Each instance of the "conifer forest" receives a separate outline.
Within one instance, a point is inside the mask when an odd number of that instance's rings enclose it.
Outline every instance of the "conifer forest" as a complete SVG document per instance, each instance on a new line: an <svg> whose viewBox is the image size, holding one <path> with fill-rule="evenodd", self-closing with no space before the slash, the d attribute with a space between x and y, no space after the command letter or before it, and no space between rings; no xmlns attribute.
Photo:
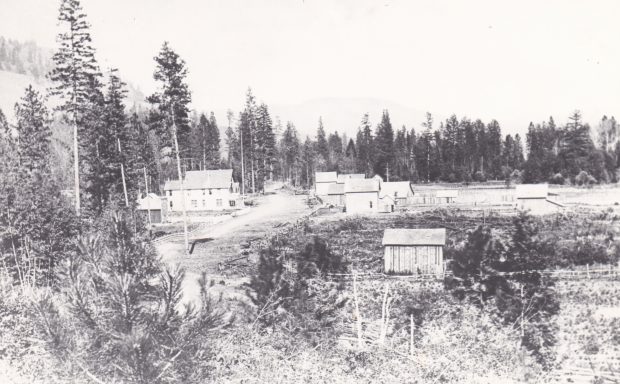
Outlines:
<svg viewBox="0 0 620 384"><path fill-rule="evenodd" d="M319 0L292 1L289 5L208 2L198 5L141 1L118 8L118 18L109 16L117 1L107 5L88 0L52 0L54 14L9 0L0 9L46 14L53 46L13 36L0 15L0 383L619 383L620 375L620 128L612 110L569 104L557 115L561 99L596 77L576 63L571 91L548 89L549 113L514 103L495 109L466 111L446 101L444 110L408 114L377 97L373 109L322 108L320 103L301 103L303 114L270 99L274 92L314 92L316 87L348 85L356 90L401 89L390 72L438 66L428 74L447 101L454 92L468 108L477 90L439 80L445 67L486 91L509 92L517 80L495 85L497 73L472 72L471 79L454 66L503 59L469 56L454 44L450 66L422 49L412 50L405 65L387 51L410 49L369 35L351 37L367 27L383 36L407 30L380 15L399 13L420 23L423 15L435 15L432 6L389 1L385 4L328 4ZM123 31L114 24L142 6L170 19L164 26L141 18L135 24L169 38L141 40L136 30ZM126 60L111 61L126 54L119 36L141 44L134 52L149 50L148 65L126 71ZM480 29L472 22L473 43L487 49L486 33L522 27L498 21ZM618 79L605 72L607 92L576 100L610 100ZM269 22L285 30L271 35L272 41L258 41ZM25 21L18 29L41 35L48 27ZM305 44L337 57L318 57L299 53ZM502 123L502 113L512 108L524 124ZM189 38L179 38L199 14L205 17ZM501 78L537 71L514 64ZM420 87L404 93L434 97L419 78ZM564 29L563 16L560 6L549 24ZM346 71L369 70L349 85ZM408 45L427 39L445 42L441 34L434 37L417 36ZM279 80L265 68L285 65ZM195 56L211 63L212 78L205 82L206 67ZM252 19L239 9L266 10ZM354 58L349 67L338 62L340 55ZM349 125L335 124L334 114L346 117ZM311 15L297 17L290 7L298 7ZM444 25L458 41L459 27ZM248 23L243 30L235 30L236 18ZM290 51L275 52L297 38ZM366 50L380 43L383 53ZM606 46L593 38L588 46ZM240 79L217 79L224 73ZM325 35L313 35L326 24Z"/></svg>

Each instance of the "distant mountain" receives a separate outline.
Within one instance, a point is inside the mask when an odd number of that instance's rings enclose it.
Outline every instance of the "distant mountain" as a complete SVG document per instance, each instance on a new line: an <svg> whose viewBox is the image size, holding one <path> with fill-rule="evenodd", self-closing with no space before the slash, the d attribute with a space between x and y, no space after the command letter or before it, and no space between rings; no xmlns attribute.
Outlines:
<svg viewBox="0 0 620 384"><path fill-rule="evenodd" d="M52 69L53 65L52 61L53 51L50 49L41 47L32 41L22 42L10 39L0 36L0 70L33 77L38 80L43 79L48 72Z"/></svg>

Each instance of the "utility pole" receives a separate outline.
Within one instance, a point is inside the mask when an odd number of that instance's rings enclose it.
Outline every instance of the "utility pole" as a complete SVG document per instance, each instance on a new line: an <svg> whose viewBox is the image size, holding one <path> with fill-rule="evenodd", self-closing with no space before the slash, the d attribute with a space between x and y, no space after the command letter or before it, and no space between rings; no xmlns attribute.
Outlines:
<svg viewBox="0 0 620 384"><path fill-rule="evenodd" d="M78 131L76 113L74 110L73 117L73 136L74 168L74 179L75 187L74 185L75 203L76 214L79 218L81 209L80 204L80 196L79 173L79 163L78 140Z"/></svg>
<svg viewBox="0 0 620 384"><path fill-rule="evenodd" d="M149 224L149 228L152 224L151 219L150 205L148 202L149 194L148 185L148 181L147 176L146 167L143 167L145 184L145 188L147 203L147 212Z"/></svg>
<svg viewBox="0 0 620 384"><path fill-rule="evenodd" d="M124 166L121 158L120 164L121 168L122 184L123 186L124 196L126 207L129 207L127 190L124 170ZM120 140L117 136L117 140L119 155L122 155Z"/></svg>
<svg viewBox="0 0 620 384"><path fill-rule="evenodd" d="M244 159L243 138L243 126L244 125L240 124L240 135L241 155L241 174L242 172L241 179L242 177L241 192L242 196L246 195L245 194L245 178Z"/></svg>
<svg viewBox="0 0 620 384"><path fill-rule="evenodd" d="M182 196L182 208L184 229L184 233L185 251L187 255L189 248L189 243L187 223L186 198L185 194L183 176L181 171L180 158L179 147L177 135L177 129L175 120L174 116L173 103L170 107L172 121L172 125L173 135L176 153L177 166L177 170L179 178L180 186L180 192Z"/></svg>

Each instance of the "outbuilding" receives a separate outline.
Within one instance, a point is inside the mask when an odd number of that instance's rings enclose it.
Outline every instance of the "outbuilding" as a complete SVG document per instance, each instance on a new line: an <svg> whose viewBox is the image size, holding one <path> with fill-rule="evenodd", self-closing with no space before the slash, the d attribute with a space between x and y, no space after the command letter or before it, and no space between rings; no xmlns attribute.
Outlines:
<svg viewBox="0 0 620 384"><path fill-rule="evenodd" d="M149 224L157 224L162 222L162 198L154 193L149 193L149 194L138 200L137 210L144 216Z"/></svg>
<svg viewBox="0 0 620 384"><path fill-rule="evenodd" d="M458 197L458 193L459 193L458 189L448 189L444 190L438 190L436 193L437 203L442 204L448 204L455 203L455 202Z"/></svg>
<svg viewBox="0 0 620 384"><path fill-rule="evenodd" d="M379 208L379 193L380 189L379 180L372 178L374 179L352 179L346 180L344 186L345 202L346 213L371 213L378 212Z"/></svg>
<svg viewBox="0 0 620 384"><path fill-rule="evenodd" d="M446 240L446 232L445 228L439 228L435 229L385 229L382 244L384 247L384 267L385 273L406 274L440 274L444 272L443 248Z"/></svg>
<svg viewBox="0 0 620 384"><path fill-rule="evenodd" d="M516 207L520 210L525 210L535 215L542 215L556 213L561 211L565 208L563 204L551 198L549 193L547 184L521 184L516 186Z"/></svg>
<svg viewBox="0 0 620 384"><path fill-rule="evenodd" d="M315 194L322 197L328 195L328 189L330 185L337 183L337 172L315 172Z"/></svg>

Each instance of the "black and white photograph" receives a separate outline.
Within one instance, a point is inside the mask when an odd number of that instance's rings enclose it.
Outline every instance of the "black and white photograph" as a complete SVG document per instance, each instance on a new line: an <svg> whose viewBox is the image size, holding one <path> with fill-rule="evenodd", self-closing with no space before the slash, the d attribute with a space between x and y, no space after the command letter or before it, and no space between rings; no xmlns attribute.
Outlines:
<svg viewBox="0 0 620 384"><path fill-rule="evenodd" d="M620 20L619 0L0 0L0 384L142 384L203 383L268 384L325 383L620 384L620 121Z"/></svg>

